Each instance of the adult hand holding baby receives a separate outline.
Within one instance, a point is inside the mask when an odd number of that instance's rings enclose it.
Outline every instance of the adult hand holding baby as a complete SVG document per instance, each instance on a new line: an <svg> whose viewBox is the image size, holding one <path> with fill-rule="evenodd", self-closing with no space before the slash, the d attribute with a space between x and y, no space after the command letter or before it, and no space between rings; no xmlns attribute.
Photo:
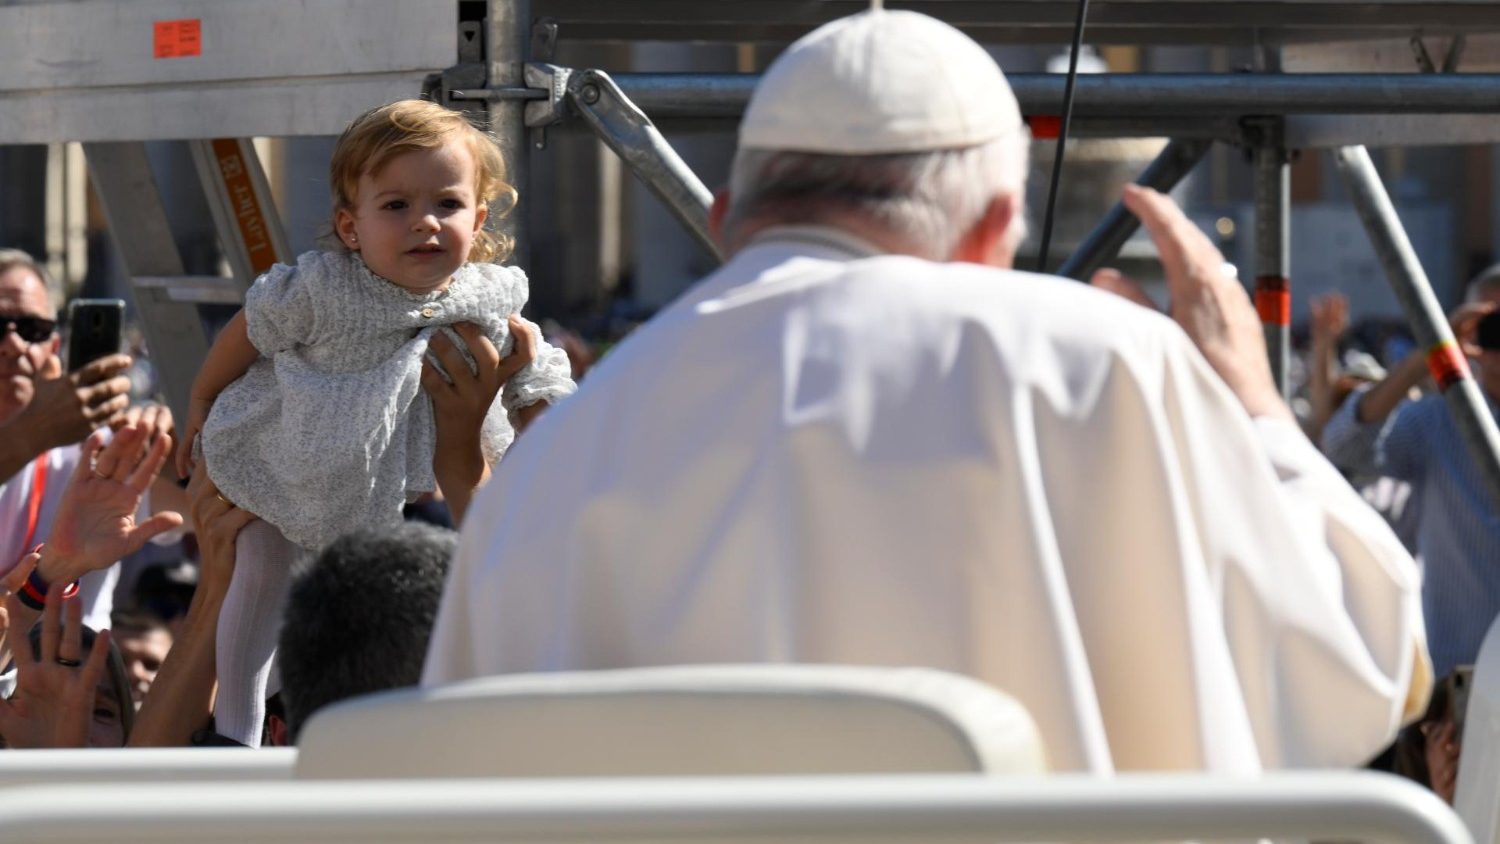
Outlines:
<svg viewBox="0 0 1500 844"><path fill-rule="evenodd" d="M211 724L216 677L215 642L218 622L235 566L235 541L242 528L257 518L253 513L238 508L222 496L201 465L193 473L187 488L193 525L201 547L201 577L188 612L182 620L173 645L139 711L128 744L132 747L170 747L190 745L193 733Z"/></svg>
<svg viewBox="0 0 1500 844"><path fill-rule="evenodd" d="M536 332L519 314L508 318L508 327L515 340L512 354L503 357L478 326L466 322L453 326L476 361L472 369L463 358L461 351L441 332L435 334L428 347L447 373L447 378L429 360L423 363L422 384L433 403L437 445L434 454L434 473L446 499L455 523L460 525L473 493L488 480L489 470L481 445L481 434L485 418L504 384L536 359Z"/></svg>

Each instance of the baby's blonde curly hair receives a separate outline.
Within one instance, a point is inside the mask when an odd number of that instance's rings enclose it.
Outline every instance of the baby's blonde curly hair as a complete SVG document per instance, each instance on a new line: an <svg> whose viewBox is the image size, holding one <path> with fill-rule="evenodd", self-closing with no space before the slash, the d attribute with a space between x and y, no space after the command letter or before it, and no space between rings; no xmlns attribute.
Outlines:
<svg viewBox="0 0 1500 844"><path fill-rule="evenodd" d="M330 167L330 183L335 214L340 210L354 211L360 177L367 173L376 174L395 157L410 151L437 148L456 137L469 148L476 166L476 198L491 207L490 221L502 218L514 208L519 194L507 180L505 162L493 138L473 125L461 114L426 100L401 100L370 110L353 121L337 140ZM490 231L488 225L476 234L467 260L474 262L496 262L505 260L513 250L512 238ZM347 247L336 238L326 238L329 247L347 251Z"/></svg>

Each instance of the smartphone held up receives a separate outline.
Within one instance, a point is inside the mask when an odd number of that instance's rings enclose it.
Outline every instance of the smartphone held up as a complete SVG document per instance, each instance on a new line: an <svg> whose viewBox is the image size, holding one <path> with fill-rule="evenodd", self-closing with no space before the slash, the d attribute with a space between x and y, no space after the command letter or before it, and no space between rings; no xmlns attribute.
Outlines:
<svg viewBox="0 0 1500 844"><path fill-rule="evenodd" d="M78 299L69 304L68 316L67 368L71 371L76 371L94 361L121 351L125 302L120 299Z"/></svg>

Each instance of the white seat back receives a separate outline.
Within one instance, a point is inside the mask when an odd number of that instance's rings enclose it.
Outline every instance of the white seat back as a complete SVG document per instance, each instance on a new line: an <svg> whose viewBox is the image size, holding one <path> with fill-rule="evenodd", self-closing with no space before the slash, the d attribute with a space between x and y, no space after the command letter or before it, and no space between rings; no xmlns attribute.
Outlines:
<svg viewBox="0 0 1500 844"><path fill-rule="evenodd" d="M102 785L86 790L49 786L0 791L0 839L10 844L92 844L120 841L166 844L252 842L382 844L521 842L588 844L825 842L829 844L999 844L1023 842L1279 839L1402 842L1406 844L1472 844L1462 822L1431 793L1399 778L1367 773L1336 772L1272 775L1250 781L1194 775L1105 778L1079 776L992 778L970 775L822 777L804 778L495 781L491 780L340 781L142 786Z"/></svg>
<svg viewBox="0 0 1500 844"><path fill-rule="evenodd" d="M885 669L836 666L740 665L678 667L492 677L433 689L402 690L343 703L320 712L301 731L296 775L300 778L727 776L877 773L1039 773L1045 766L1040 740L1031 718L1016 701L973 679L926 669Z"/></svg>
<svg viewBox="0 0 1500 844"><path fill-rule="evenodd" d="M73 750L27 750L0 752L0 787L42 784L97 783L103 782L124 783L185 781L258 781L291 779L296 751L289 748L251 750L231 748L179 748L173 749Z"/></svg>
<svg viewBox="0 0 1500 844"><path fill-rule="evenodd" d="M1481 844L1500 843L1500 619L1496 619L1486 635L1477 657L1470 685L1454 804L1476 841Z"/></svg>

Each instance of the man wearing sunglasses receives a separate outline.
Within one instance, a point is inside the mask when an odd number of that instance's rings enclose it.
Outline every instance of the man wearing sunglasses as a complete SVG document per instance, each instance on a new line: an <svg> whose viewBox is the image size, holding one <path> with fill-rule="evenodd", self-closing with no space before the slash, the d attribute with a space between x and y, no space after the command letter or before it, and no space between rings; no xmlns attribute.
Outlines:
<svg viewBox="0 0 1500 844"><path fill-rule="evenodd" d="M4 572L36 544L49 540L52 519L81 453L78 444L100 426L144 422L162 435L170 429L171 417L163 408L128 408L130 381L122 374L133 363L128 355L110 355L70 373L63 372L55 310L43 267L20 250L0 249L0 573ZM80 598L85 601L86 624L107 627L117 567L87 575L80 584Z"/></svg>
<svg viewBox="0 0 1500 844"><path fill-rule="evenodd" d="M122 374L132 363L127 355L110 355L74 373L64 373L59 355L60 338L57 332L56 315L43 270L29 255L18 250L0 249L0 434L0 478L8 478L48 449L78 443L96 428L122 417L128 405L129 380Z"/></svg>

